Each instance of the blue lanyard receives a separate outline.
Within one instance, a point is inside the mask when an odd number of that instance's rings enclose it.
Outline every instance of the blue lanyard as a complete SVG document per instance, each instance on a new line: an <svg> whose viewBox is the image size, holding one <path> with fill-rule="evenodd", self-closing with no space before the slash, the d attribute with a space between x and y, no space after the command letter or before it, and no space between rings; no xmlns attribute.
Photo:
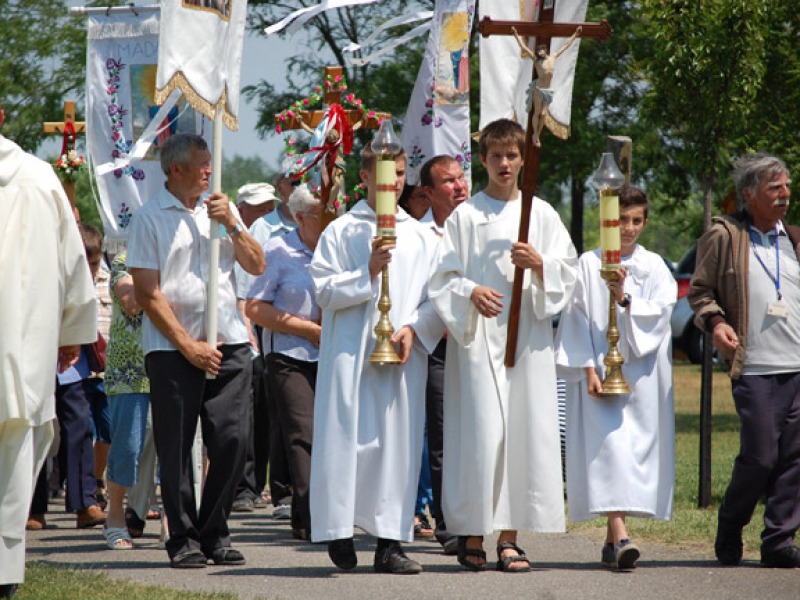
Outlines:
<svg viewBox="0 0 800 600"><path fill-rule="evenodd" d="M774 277L771 273L757 251L756 246L756 237L758 234L758 241L761 242L761 231L756 234L756 230L751 226L749 232L750 240L754 255L765 272L768 275L775 285L778 301L782 300L782 295L780 289L780 272L779 249L779 234L777 225L776 223L774 241L776 264L776 274Z"/></svg>

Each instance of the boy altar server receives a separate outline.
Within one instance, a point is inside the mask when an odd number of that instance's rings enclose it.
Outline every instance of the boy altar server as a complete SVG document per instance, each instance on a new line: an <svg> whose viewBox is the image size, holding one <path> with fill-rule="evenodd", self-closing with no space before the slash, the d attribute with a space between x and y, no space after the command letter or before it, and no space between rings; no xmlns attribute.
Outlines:
<svg viewBox="0 0 800 600"><path fill-rule="evenodd" d="M633 187L624 187L620 193L621 267L617 272L618 280L606 282L600 277L601 261L599 249L580 256L578 281L573 299L562 314L559 325L556 356L560 374L567 380L566 420L567 492L570 520L576 522L607 515L607 536L601 555L601 563L608 568L630 569L634 567L641 551L629 539L625 523L626 515L668 520L671 516L674 482L674 424L670 318L676 298L676 283L660 256L646 250L637 241L647 222L647 198L643 191ZM606 334L608 326L609 290L614 294L620 332L619 350L625 361L622 372L631 390L631 394L602 396L603 360L608 348Z"/></svg>
<svg viewBox="0 0 800 600"><path fill-rule="evenodd" d="M529 243L513 242L519 229L521 197L517 182L522 163L524 130L506 118L488 124L480 134L480 158L490 177L487 188L456 208L446 222L441 261L431 281L429 293L449 332L444 390L444 425L443 510L449 532L459 535L459 563L472 570L481 570L487 565L482 537L500 529L497 548L498 568L505 572L530 571L530 563L523 550L516 545L517 531L564 532L564 512L561 473L556 381L551 320L563 307L571 295L576 276L576 251L556 211L539 197L532 200ZM504 363L510 300L515 267L525 268L515 368L507 369Z"/></svg>
<svg viewBox="0 0 800 600"><path fill-rule="evenodd" d="M354 525L379 538L374 561L375 571L383 573L419 573L422 566L405 555L399 541L413 541L413 517L423 444L427 358L443 335L443 325L427 299L428 278L436 261L439 243L435 234L399 208L396 215L396 245L381 246L376 234L376 157L368 146L362 153L361 175L369 195L324 230L309 268L318 304L323 311L314 421L310 495L312 542L328 541L329 557L341 569L353 569L357 562L353 541ZM378 365L367 362L374 347L382 267L388 263L391 300L390 320L395 329L392 341L403 365ZM406 160L403 153L396 157L396 196L404 187Z"/></svg>

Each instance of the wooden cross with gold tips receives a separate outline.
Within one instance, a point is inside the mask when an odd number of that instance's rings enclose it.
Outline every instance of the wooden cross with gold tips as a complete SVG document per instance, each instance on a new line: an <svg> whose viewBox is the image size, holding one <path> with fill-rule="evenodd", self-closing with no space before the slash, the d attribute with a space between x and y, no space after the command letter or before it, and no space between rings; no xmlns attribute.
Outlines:
<svg viewBox="0 0 800 600"><path fill-rule="evenodd" d="M303 130L312 134L327 115L332 106L341 107L339 113L345 116L350 127L354 131L358 129L365 129L369 130L378 129L381 119L391 119L391 113L368 113L362 110L341 108L343 87L343 70L341 66L329 66L324 69L325 84L323 88L323 100L325 108L316 110L305 110L293 111L291 115L279 114L275 116L276 125L280 126L282 130ZM323 228L337 216L336 202L343 182L343 170L340 163L344 153L340 144L335 155L329 158L339 163L333 168L334 174L332 178L323 178L321 198L325 205L322 218ZM329 140L333 143L339 140Z"/></svg>
<svg viewBox="0 0 800 600"><path fill-rule="evenodd" d="M596 23L554 23L555 1L545 2L541 8L538 21L494 21L488 17L484 17L479 24L479 30L484 37L495 35L509 35L536 36L537 46L544 44L549 48L551 37L568 37L574 35L580 27L580 37L607 39L613 31L606 20ZM525 141L521 214L518 241L527 243L532 202L537 187L541 146L539 140L535 140L534 111L533 105L528 113ZM515 363L524 270L516 266L513 286L509 317L505 363L506 367L513 367ZM533 77L537 73L534 66Z"/></svg>
<svg viewBox="0 0 800 600"><path fill-rule="evenodd" d="M64 139L64 143L62 147L62 152L64 147L68 150L74 150L77 135L85 132L85 122L77 122L75 119L75 101L65 101L64 104L63 122L45 122L43 125L43 132L51 134L61 134ZM69 181L62 178L62 182L65 192L74 211L76 211L75 196L75 185L74 181Z"/></svg>

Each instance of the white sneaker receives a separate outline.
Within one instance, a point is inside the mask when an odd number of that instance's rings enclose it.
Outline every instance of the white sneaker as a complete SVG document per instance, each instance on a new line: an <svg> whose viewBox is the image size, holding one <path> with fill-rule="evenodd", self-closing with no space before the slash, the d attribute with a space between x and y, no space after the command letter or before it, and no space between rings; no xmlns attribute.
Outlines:
<svg viewBox="0 0 800 600"><path fill-rule="evenodd" d="M273 509L272 518L278 520L291 520L291 506L287 504L280 504Z"/></svg>

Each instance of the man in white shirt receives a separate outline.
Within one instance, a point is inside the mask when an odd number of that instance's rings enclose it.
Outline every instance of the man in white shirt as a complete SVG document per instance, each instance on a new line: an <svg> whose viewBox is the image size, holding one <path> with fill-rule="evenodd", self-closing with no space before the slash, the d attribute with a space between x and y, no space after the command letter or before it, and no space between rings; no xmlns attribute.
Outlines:
<svg viewBox="0 0 800 600"><path fill-rule="evenodd" d="M151 404L154 436L160 465L162 496L171 534L166 546L173 568L205 567L209 558L217 565L240 565L246 561L239 551L231 548L227 520L244 463L248 425L249 390L251 381L251 352L247 330L236 305L234 262L238 262L249 274L261 274L265 266L262 248L243 226L237 210L221 192L202 199L209 186L212 159L203 137L183 134L171 137L161 151L161 166L167 178L164 190L139 210L131 226L127 263L134 281L137 300L144 310L143 336L146 370L151 383ZM219 242L218 340L206 340L206 295L211 227L224 227L227 233ZM199 417L209 464L198 514L191 474L191 449Z"/></svg>

